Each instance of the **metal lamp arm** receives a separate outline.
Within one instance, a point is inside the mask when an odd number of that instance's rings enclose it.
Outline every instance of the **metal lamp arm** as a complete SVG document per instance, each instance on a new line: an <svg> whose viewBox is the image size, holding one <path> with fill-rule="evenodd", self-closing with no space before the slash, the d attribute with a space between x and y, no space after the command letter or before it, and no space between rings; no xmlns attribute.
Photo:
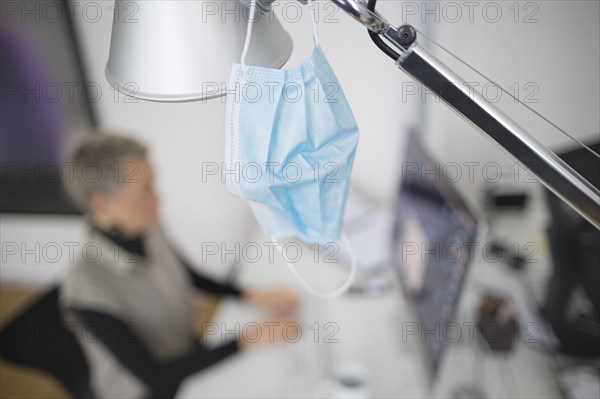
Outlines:
<svg viewBox="0 0 600 399"><path fill-rule="evenodd" d="M371 9L361 0L330 0L371 31L386 38L393 45L397 52L385 45L378 44L382 50L391 57L397 54L396 65L414 79L422 84L442 99L446 105L462 116L521 164L527 168L549 189L557 195L597 228L600 229L600 191L555 154L514 122L459 77L428 51L417 43L417 32L408 24L395 29L376 11Z"/></svg>

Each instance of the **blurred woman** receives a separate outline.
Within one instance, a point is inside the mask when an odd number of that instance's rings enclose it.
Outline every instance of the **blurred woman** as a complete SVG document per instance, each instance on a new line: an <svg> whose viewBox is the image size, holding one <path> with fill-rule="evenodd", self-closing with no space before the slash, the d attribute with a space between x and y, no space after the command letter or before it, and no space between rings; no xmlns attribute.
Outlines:
<svg viewBox="0 0 600 399"><path fill-rule="evenodd" d="M181 381L187 376L211 365L239 351L264 342L281 339L284 323L279 323L257 343L243 336L211 349L203 347L195 338L191 314L191 296L195 289L218 295L227 295L281 312L292 310L299 304L295 295L285 290L247 291L230 284L223 284L201 275L170 245L158 223L158 199L155 191L153 169L148 159L146 146L134 139L111 134L96 133L88 136L75 150L72 157L73 173L67 187L75 200L85 212L89 222L88 237L84 254L68 272L62 283L60 300L65 322L74 329L90 365L92 389L97 397L124 398L154 397L163 399L173 397Z"/></svg>

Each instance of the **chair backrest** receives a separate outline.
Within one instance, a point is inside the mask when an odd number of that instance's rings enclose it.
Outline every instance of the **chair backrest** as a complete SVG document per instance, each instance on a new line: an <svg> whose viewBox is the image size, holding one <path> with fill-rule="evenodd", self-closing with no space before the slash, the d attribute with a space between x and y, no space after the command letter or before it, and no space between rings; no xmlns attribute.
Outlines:
<svg viewBox="0 0 600 399"><path fill-rule="evenodd" d="M88 363L80 346L72 332L63 324L58 304L59 292L59 286L54 286L0 330L0 357L10 362L44 371L56 378L71 394L75 398L89 398L93 396L90 384L90 373Z"/></svg>

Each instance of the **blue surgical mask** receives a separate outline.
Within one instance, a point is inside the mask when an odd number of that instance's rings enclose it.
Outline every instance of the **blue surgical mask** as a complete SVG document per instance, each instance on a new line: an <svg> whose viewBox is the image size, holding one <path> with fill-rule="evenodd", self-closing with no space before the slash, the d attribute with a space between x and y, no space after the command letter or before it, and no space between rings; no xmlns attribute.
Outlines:
<svg viewBox="0 0 600 399"><path fill-rule="evenodd" d="M231 194L246 199L265 234L276 242L283 238L296 237L309 244L329 245L340 238L353 161L358 142L358 128L347 100L336 77L319 45L313 7L313 22L315 45L311 56L295 67L283 70L245 65L245 58L250 42L253 18L249 22L245 46L240 63L233 64L226 101L225 134L226 187ZM357 265L347 239L342 236L351 258L350 276L342 286L330 293L317 292L305 282L292 265L286 261L287 266L309 292L319 297L334 297L344 292L351 284L356 274ZM252 0L250 15L254 15L257 0Z"/></svg>
<svg viewBox="0 0 600 399"><path fill-rule="evenodd" d="M225 176L229 193L248 200L253 212L264 232L272 238L296 237L308 243L324 244L338 240L341 232L352 167L358 140L358 128L349 104L334 73L318 43L318 37L315 30L315 46L311 56L295 67L283 70L254 66L246 66L244 61L245 51L240 64L233 64L226 101L226 120L225 161L227 171L236 171ZM251 32L251 19L247 41Z"/></svg>

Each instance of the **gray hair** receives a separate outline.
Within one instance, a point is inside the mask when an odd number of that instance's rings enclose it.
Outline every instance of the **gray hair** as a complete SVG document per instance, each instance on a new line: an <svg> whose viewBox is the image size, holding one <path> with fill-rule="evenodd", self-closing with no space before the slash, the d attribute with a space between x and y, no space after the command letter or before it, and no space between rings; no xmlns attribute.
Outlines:
<svg viewBox="0 0 600 399"><path fill-rule="evenodd" d="M101 192L113 195L117 193L123 183L132 177L133 168L127 168L128 163L135 160L145 159L147 155L147 147L142 143L132 138L110 133L94 132L86 135L75 147L70 158L70 167L72 171L64 182L67 190L79 208L83 211L89 211L89 197L95 192Z"/></svg>

